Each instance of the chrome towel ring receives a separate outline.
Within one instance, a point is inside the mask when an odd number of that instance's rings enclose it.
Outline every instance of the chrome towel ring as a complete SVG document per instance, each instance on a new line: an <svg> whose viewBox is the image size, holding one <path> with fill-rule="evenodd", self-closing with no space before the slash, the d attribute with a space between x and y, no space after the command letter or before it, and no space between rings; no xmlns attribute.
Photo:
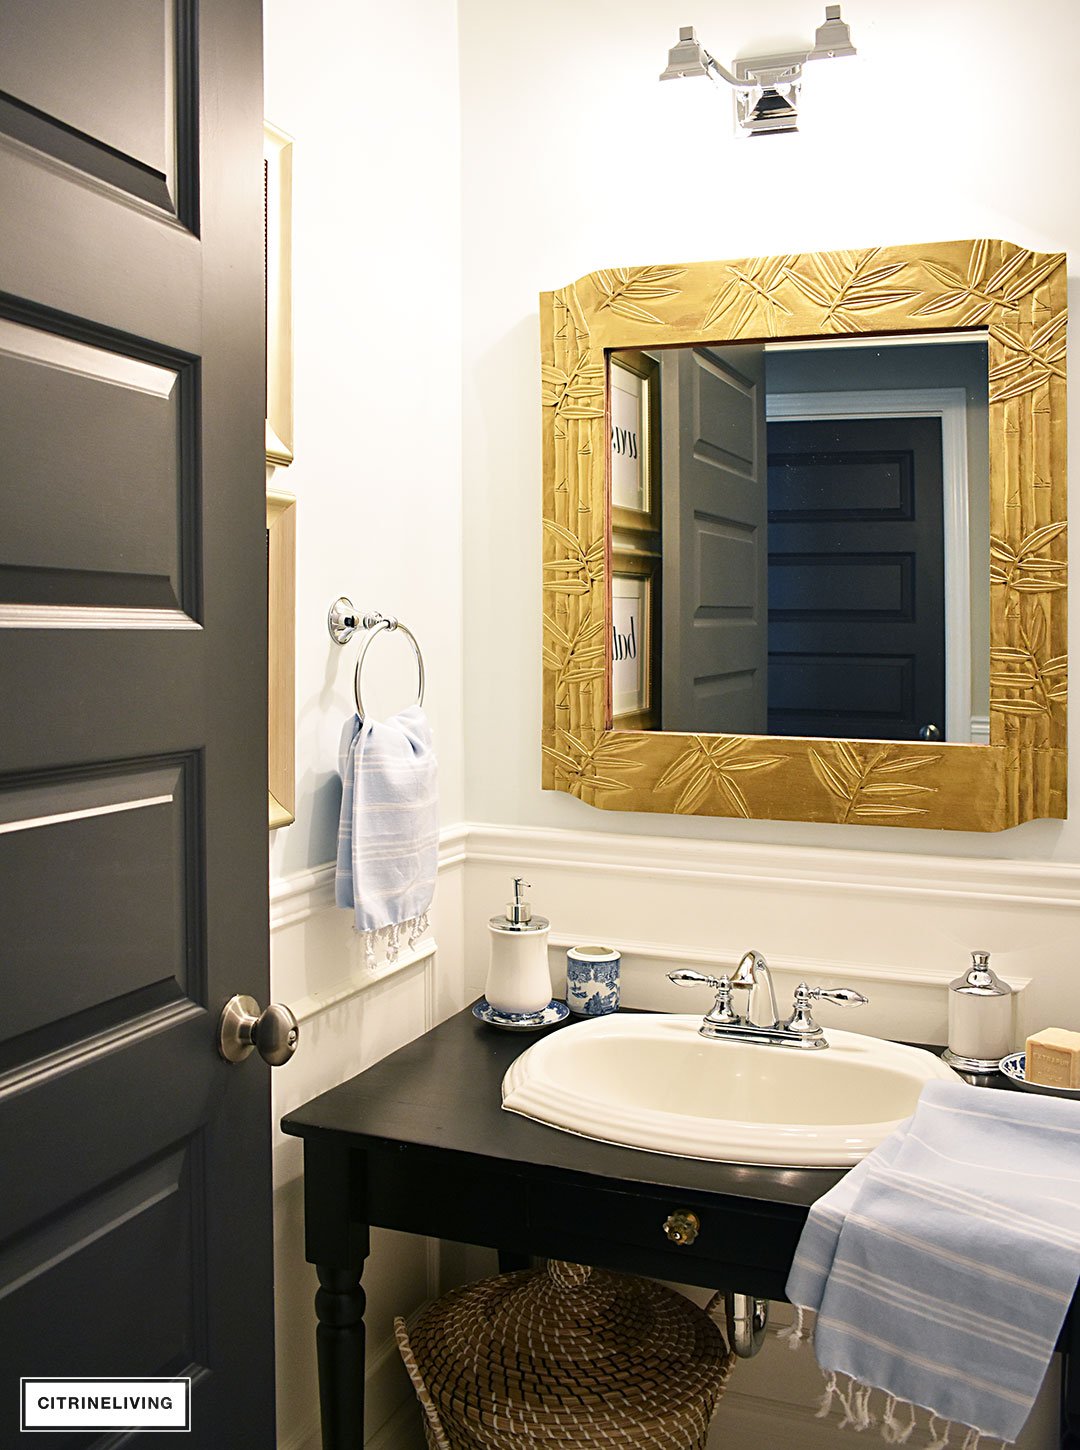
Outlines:
<svg viewBox="0 0 1080 1450"><path fill-rule="evenodd" d="M394 617L371 612L358 619L355 607L350 599L342 595L331 605L328 615L328 630L335 643L342 646L348 643L361 625L368 632L361 645L354 673L354 691L357 714L362 724L365 718L361 689L362 670L367 653L377 634L383 631L400 631L409 640L415 653L418 675L417 705L423 705L425 686L425 671L422 653L415 637L409 629Z"/></svg>

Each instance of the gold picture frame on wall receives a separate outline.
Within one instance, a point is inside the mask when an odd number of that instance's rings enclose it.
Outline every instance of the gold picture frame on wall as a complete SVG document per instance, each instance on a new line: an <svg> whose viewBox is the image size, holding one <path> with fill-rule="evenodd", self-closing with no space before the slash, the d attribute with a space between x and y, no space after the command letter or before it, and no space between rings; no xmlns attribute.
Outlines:
<svg viewBox="0 0 1080 1450"><path fill-rule="evenodd" d="M649 730L659 725L659 649L658 606L660 559L656 554L614 551L612 565L612 627L611 631L613 728Z"/></svg>
<svg viewBox="0 0 1080 1450"><path fill-rule="evenodd" d="M267 463L280 467L289 465L293 460L292 246L292 172L293 138L266 120L264 124L265 290L266 322L266 404L265 447Z"/></svg>
<svg viewBox="0 0 1080 1450"><path fill-rule="evenodd" d="M982 831L1001 830L1030 819L1066 817L1066 634L1065 257L985 239L599 271L541 297L544 560L543 784L603 809ZM990 460L990 744L984 745L692 734L614 728L610 695L611 637L607 365L612 350L774 339L965 331L988 333Z"/></svg>
<svg viewBox="0 0 1080 1450"><path fill-rule="evenodd" d="M286 493L268 490L266 509L268 584L268 777L270 829L291 824L295 818L295 586L296 564L296 498Z"/></svg>
<svg viewBox="0 0 1080 1450"><path fill-rule="evenodd" d="M656 360L635 349L610 360L610 383L609 428L612 526L626 533L658 535L661 527L660 388L659 366Z"/></svg>

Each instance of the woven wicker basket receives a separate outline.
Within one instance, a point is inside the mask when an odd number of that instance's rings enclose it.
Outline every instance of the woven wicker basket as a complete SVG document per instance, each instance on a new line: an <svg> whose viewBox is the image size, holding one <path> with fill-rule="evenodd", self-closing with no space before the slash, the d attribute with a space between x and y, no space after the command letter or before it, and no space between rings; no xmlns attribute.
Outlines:
<svg viewBox="0 0 1080 1450"><path fill-rule="evenodd" d="M409 1330L401 1318L394 1321L398 1344L424 1413L428 1445L435 1450L531 1450L608 1447L612 1450L704 1450L709 1424L734 1362L720 1330L706 1313L683 1296L652 1281L554 1261L544 1269L502 1275L457 1289L423 1311Z"/></svg>

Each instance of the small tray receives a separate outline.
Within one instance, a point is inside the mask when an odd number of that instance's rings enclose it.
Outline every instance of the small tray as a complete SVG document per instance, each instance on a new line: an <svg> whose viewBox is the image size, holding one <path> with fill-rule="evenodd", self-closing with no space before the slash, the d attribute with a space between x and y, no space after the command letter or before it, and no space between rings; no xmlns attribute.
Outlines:
<svg viewBox="0 0 1080 1450"><path fill-rule="evenodd" d="M553 999L545 1008L533 1013L506 1013L493 1008L483 996L472 1008L472 1015L485 1024L505 1030L518 1031L536 1031L563 1021L570 1013L565 1001Z"/></svg>
<svg viewBox="0 0 1080 1450"><path fill-rule="evenodd" d="M1027 1081L1025 1077L1026 1052L1017 1052L1002 1058L999 1071L1018 1087L1026 1091L1080 1101L1080 1089L1068 1089Z"/></svg>

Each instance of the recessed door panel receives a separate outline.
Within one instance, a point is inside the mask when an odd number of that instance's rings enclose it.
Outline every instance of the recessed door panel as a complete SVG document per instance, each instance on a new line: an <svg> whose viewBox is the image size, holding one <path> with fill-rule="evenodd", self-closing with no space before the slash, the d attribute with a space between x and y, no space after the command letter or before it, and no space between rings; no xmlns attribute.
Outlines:
<svg viewBox="0 0 1080 1450"><path fill-rule="evenodd" d="M871 618L904 621L911 619L913 601L914 558L910 555L896 554L885 556L843 554L823 555L802 554L791 556L779 554L770 555L769 590L770 619L778 621L840 615L849 620Z"/></svg>
<svg viewBox="0 0 1080 1450"><path fill-rule="evenodd" d="M910 455L866 452L859 454L786 455L782 461L770 462L768 471L769 513L772 522L844 520L910 520L914 515L913 481Z"/></svg>
<svg viewBox="0 0 1080 1450"><path fill-rule="evenodd" d="M197 496L193 364L161 353L157 361L82 341L46 325L34 326L0 316L0 463L4 478L4 527L0 540L0 606L194 611Z"/></svg>
<svg viewBox="0 0 1080 1450"><path fill-rule="evenodd" d="M190 175L196 159L194 71L189 62L194 32L193 0L7 0L0 8L0 133L150 204L180 214L181 176Z"/></svg>
<svg viewBox="0 0 1080 1450"><path fill-rule="evenodd" d="M715 619L745 618L753 621L758 592L759 547L756 529L741 522L715 518L695 511L692 522L697 541L694 555L696 603L693 614L694 622Z"/></svg>
<svg viewBox="0 0 1080 1450"><path fill-rule="evenodd" d="M199 875L191 819L193 761L132 770L61 777L0 788L0 940L5 945L5 1009L0 1021L0 1072L8 1072L80 1039L115 1028L171 1001L202 996L200 938L198 916L185 903L189 883L196 892Z"/></svg>
<svg viewBox="0 0 1080 1450"><path fill-rule="evenodd" d="M799 729L813 735L813 718L826 722L838 712L856 718L894 725L912 716L914 663L910 657L886 657L848 653L831 656L770 656L770 712L800 721Z"/></svg>
<svg viewBox="0 0 1080 1450"><path fill-rule="evenodd" d="M121 1364L125 1375L156 1375L186 1371L205 1362L205 1304L198 1272L206 1253L201 1230L204 1217L199 1200L206 1190L197 1141L134 1168L122 1181L72 1204L48 1222L33 1227L0 1250L0 1343L10 1347L23 1343L49 1342L54 1358L71 1376L116 1375ZM64 1305L63 1313L50 1312L49 1304Z"/></svg>

